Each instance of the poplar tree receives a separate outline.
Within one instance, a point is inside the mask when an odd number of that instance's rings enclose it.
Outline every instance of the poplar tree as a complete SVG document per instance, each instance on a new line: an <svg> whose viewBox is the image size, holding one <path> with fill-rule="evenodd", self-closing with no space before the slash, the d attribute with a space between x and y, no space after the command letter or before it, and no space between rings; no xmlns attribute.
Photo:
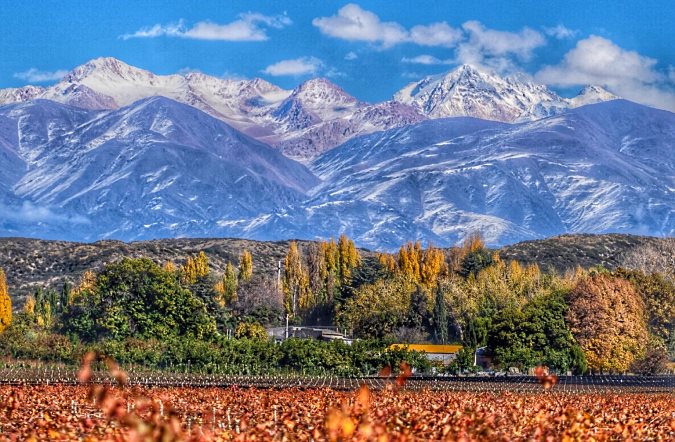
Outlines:
<svg viewBox="0 0 675 442"><path fill-rule="evenodd" d="M302 261L297 242L291 241L284 263L283 289L284 295L284 303L287 313L292 314L297 314L296 306L302 303L304 308L308 307L309 302L308 295L309 297L308 278L302 265Z"/></svg>
<svg viewBox="0 0 675 442"><path fill-rule="evenodd" d="M182 267L182 279L185 284L193 284L200 278L209 274L209 267L208 258L204 252L201 251L196 257L188 256L185 263Z"/></svg>
<svg viewBox="0 0 675 442"><path fill-rule="evenodd" d="M240 259L239 270L239 280L244 282L249 281L252 277L253 272L253 268L252 255L248 250L244 250L242 254Z"/></svg>
<svg viewBox="0 0 675 442"><path fill-rule="evenodd" d="M222 282L223 284L223 297L224 305L230 305L237 300L238 282L238 277L234 266L230 261L226 265L225 271Z"/></svg>
<svg viewBox="0 0 675 442"><path fill-rule="evenodd" d="M6 277L4 270L0 268L0 334L11 324L12 318L12 310L11 299L8 292Z"/></svg>

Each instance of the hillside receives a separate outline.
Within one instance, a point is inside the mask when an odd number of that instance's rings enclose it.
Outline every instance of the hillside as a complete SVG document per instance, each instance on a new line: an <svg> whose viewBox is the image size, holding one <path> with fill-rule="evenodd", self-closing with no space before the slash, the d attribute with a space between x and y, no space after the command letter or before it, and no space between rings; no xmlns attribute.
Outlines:
<svg viewBox="0 0 675 442"><path fill-rule="evenodd" d="M170 261L180 265L188 256L204 251L208 255L211 268L221 273L228 261L237 262L243 250L248 250L253 254L254 272L275 274L278 261L283 259L288 247L288 241L272 242L263 242L235 239L168 239L125 243L118 241L101 241L93 243L82 243L21 238L0 238L0 267L6 271L11 294L21 300L36 287L45 285L60 286L64 278L75 282L83 272L90 269L100 269L107 263L113 262L125 257L147 257L159 263Z"/></svg>
<svg viewBox="0 0 675 442"><path fill-rule="evenodd" d="M580 266L584 268L600 265L610 269L621 266L626 255L635 250L668 242L674 242L673 238L666 239L653 237L619 234L594 235L590 234L569 234L549 238L541 240L525 241L512 245L503 247L500 251L501 259L516 260L522 263L537 263L543 270L553 269L560 272Z"/></svg>
<svg viewBox="0 0 675 442"><path fill-rule="evenodd" d="M237 239L167 239L126 243L118 241L101 241L93 243L82 243L21 238L0 238L0 267L6 270L10 293L15 301L15 307L22 304L25 296L39 286L60 286L64 278L75 282L85 270L102 268L105 263L113 262L124 257L147 257L159 263L170 261L180 265L187 256L203 251L208 255L211 267L217 272L222 272L227 261L236 262L243 250L248 249L253 255L254 271L256 275L275 275L278 261L283 260L288 247L288 241L266 242ZM561 271L578 266L587 267L601 264L609 268L618 266L625 255L636 249L668 240L650 237L614 234L602 235L564 235L541 240L527 241L505 247L499 251L503 259L513 259L526 263L537 263L544 269L552 268ZM363 256L373 256L372 252L361 250Z"/></svg>

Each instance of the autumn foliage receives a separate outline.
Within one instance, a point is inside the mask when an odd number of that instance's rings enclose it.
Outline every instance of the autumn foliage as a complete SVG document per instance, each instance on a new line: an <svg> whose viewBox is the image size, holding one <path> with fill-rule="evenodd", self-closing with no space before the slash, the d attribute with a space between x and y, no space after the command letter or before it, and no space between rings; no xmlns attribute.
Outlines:
<svg viewBox="0 0 675 442"><path fill-rule="evenodd" d="M0 334L11 324L12 318L12 308L11 299L9 296L7 286L6 276L3 269L0 268Z"/></svg>
<svg viewBox="0 0 675 442"><path fill-rule="evenodd" d="M308 247L304 251L296 241L291 241L284 262L284 270L282 284L284 296L284 304L286 312L294 316L301 315L306 317L322 309L331 311L337 298L341 296L345 288L351 285L354 270L361 264L361 257L353 242L345 235L341 235L336 243L332 238L328 241L321 241Z"/></svg>
<svg viewBox="0 0 675 442"><path fill-rule="evenodd" d="M572 333L583 349L589 367L594 370L615 371L622 372L628 370L632 363L644 355L649 338L644 303L632 284L624 279L597 273L583 277L569 295L569 308L567 319Z"/></svg>
<svg viewBox="0 0 675 442"><path fill-rule="evenodd" d="M674 398L666 394L590 394L459 392L412 391L392 389L373 391L363 388L356 391L339 391L328 389L251 389L185 388L157 389L118 387L93 389L89 386L42 385L34 387L0 386L0 412L1 440L27 440L232 441L312 440L317 441L504 440L528 441L565 440L645 440L668 441L675 437Z"/></svg>

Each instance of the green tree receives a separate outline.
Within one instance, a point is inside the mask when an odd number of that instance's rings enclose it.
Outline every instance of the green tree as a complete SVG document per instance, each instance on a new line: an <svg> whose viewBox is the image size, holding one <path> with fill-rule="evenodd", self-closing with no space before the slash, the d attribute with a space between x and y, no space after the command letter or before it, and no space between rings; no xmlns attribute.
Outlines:
<svg viewBox="0 0 675 442"><path fill-rule="evenodd" d="M379 280L372 284L364 285L357 290L354 296L345 303L338 313L337 322L347 328L352 329L355 335L364 338L382 338L389 335L398 328L405 325L409 316L412 294L416 289L416 285L407 278L401 276L388 280Z"/></svg>
<svg viewBox="0 0 675 442"><path fill-rule="evenodd" d="M59 304L59 311L62 312L66 310L72 301L72 295L71 291L72 291L70 283L66 279L63 283L62 288L60 293Z"/></svg>
<svg viewBox="0 0 675 442"><path fill-rule="evenodd" d="M211 337L216 329L214 320L208 315L203 301L179 284L175 274L166 271L147 258L133 259L126 258L118 262L107 265L101 273L97 276L95 286L83 296L78 308L72 310L65 322L70 330L80 334L84 339L107 337L118 339L134 336L145 338L167 339L171 336L189 335L201 339Z"/></svg>
<svg viewBox="0 0 675 442"><path fill-rule="evenodd" d="M571 370L578 372L586 371L586 365L578 346L566 324L565 318L568 308L561 294L553 294L536 298L528 303L522 310L515 309L509 309L499 312L493 319L487 342L494 356L495 363L504 369L513 366L528 368L538 365L544 365L564 371Z"/></svg>
<svg viewBox="0 0 675 442"><path fill-rule="evenodd" d="M443 344L448 343L448 317L447 306L442 288L439 286L435 289L434 312L433 318L434 326L434 334L436 342Z"/></svg>
<svg viewBox="0 0 675 442"><path fill-rule="evenodd" d="M239 279L235 267L228 261L225 268L225 271L221 278L215 284L214 289L216 294L214 299L220 308L230 307L237 301L238 297Z"/></svg>
<svg viewBox="0 0 675 442"><path fill-rule="evenodd" d="M459 274L466 278L472 275L477 275L482 270L492 265L494 260L491 252L487 248L482 248L477 250L469 252L463 259L460 266Z"/></svg>

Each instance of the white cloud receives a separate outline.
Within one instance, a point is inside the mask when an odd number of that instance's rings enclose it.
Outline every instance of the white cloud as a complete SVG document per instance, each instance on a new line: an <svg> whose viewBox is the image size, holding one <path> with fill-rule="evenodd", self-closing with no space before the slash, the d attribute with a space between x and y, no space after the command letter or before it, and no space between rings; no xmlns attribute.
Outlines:
<svg viewBox="0 0 675 442"><path fill-rule="evenodd" d="M501 72L518 71L515 61L527 61L532 57L534 50L546 44L546 38L541 33L530 28L526 27L517 32L501 31L487 28L481 23L477 21L468 21L461 26L466 34L466 39L458 44L456 52L456 63L468 64Z"/></svg>
<svg viewBox="0 0 675 442"><path fill-rule="evenodd" d="M405 57L401 59L402 62L407 63L413 64L432 65L454 64L454 60L442 60L430 55L423 54L425 55L419 55L415 57L409 58Z"/></svg>
<svg viewBox="0 0 675 442"><path fill-rule="evenodd" d="M354 60L358 58L358 56L354 51L350 51L345 55L344 59L349 61Z"/></svg>
<svg viewBox="0 0 675 442"><path fill-rule="evenodd" d="M378 16L372 12L363 9L359 6L355 4L348 4L338 10L337 16L315 18L312 22L313 25L319 28L321 32L327 35L345 40L356 41L364 41L372 43L380 43L386 47L395 45L405 41L408 37L408 32L399 24L395 22L382 22Z"/></svg>
<svg viewBox="0 0 675 442"><path fill-rule="evenodd" d="M461 30L451 27L445 22L440 22L438 23L434 23L427 26L422 25L414 26L410 31L410 40L415 43L424 46L437 46L454 47L463 38L463 34Z"/></svg>
<svg viewBox="0 0 675 442"><path fill-rule="evenodd" d="M477 21L469 21L461 25L468 35L468 40L459 45L458 56L463 61L470 61L473 59L482 60L489 57L497 57L513 55L523 60L528 60L535 49L546 44L546 40L542 34L530 28L524 28L519 32L514 32L500 31L486 28L484 25Z"/></svg>
<svg viewBox="0 0 675 442"><path fill-rule="evenodd" d="M36 68L31 68L23 72L15 73L14 72L13 77L19 79L30 82L39 83L43 82L58 81L65 77L69 72L65 70L47 71L42 71Z"/></svg>
<svg viewBox="0 0 675 442"><path fill-rule="evenodd" d="M558 26L552 27L544 27L544 32L549 36L559 39L567 39L572 38L578 35L580 31L570 29L561 24L556 25Z"/></svg>
<svg viewBox="0 0 675 442"><path fill-rule="evenodd" d="M338 10L336 16L315 18L312 23L325 35L350 41L362 41L380 45L386 48L399 44L409 42L425 46L440 46L453 47L462 36L462 32L449 26L446 22L433 23L429 25L418 25L408 30L397 22L384 22L373 12L365 10L356 4L350 3Z"/></svg>
<svg viewBox="0 0 675 442"><path fill-rule="evenodd" d="M122 35L121 38L125 40L133 38L153 38L163 36L203 40L242 41L261 41L268 40L267 28L273 28L280 29L291 24L290 18L285 15L269 16L258 13L249 12L240 14L238 19L230 23L224 24L219 24L209 21L202 21L195 24L191 27L187 27L182 19L177 23L163 25L157 24L151 27L142 28L131 34Z"/></svg>
<svg viewBox="0 0 675 442"><path fill-rule="evenodd" d="M667 74L659 72L656 68L657 60L619 47L611 41L602 37L593 35L578 42L575 48L569 51L558 65L543 67L535 76L538 81L559 86L573 86L589 84L598 84L606 87L616 94L633 101L675 111L675 88L672 71Z"/></svg>
<svg viewBox="0 0 675 442"><path fill-rule="evenodd" d="M310 74L315 74L324 67L324 63L316 57L301 57L300 58L285 60L275 63L265 68L262 72L269 75L276 76L298 76Z"/></svg>
<svg viewBox="0 0 675 442"><path fill-rule="evenodd" d="M204 72L197 68L194 68L187 66L178 70L176 73L180 75L193 74L204 74Z"/></svg>

